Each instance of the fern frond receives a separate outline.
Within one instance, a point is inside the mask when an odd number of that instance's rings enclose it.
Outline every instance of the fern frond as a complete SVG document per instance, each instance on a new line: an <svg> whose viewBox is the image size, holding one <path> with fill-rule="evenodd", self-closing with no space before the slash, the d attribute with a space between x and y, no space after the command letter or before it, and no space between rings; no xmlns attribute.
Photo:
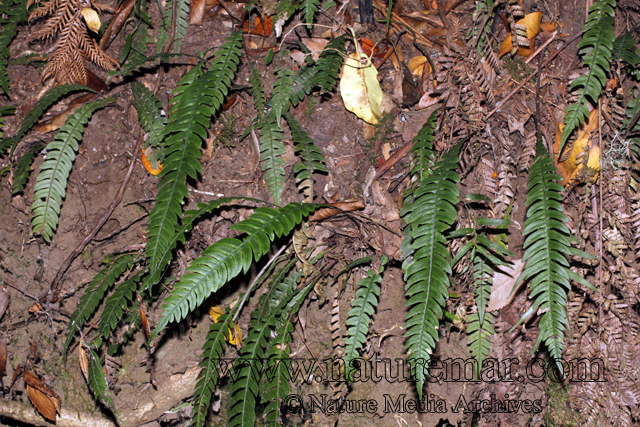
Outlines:
<svg viewBox="0 0 640 427"><path fill-rule="evenodd" d="M290 103L291 92L293 85L293 81L292 77L294 73L290 70L285 68L277 71L277 79L274 86L271 99L273 107L273 111L275 116L275 123L279 125L281 116L284 112L288 112Z"/></svg>
<svg viewBox="0 0 640 427"><path fill-rule="evenodd" d="M9 80L7 70L8 60L10 56L9 45L17 33L17 28L20 23L27 20L28 15L27 8L27 0L4 0L0 6L0 88L5 95L10 96ZM4 152L3 149L0 153Z"/></svg>
<svg viewBox="0 0 640 427"><path fill-rule="evenodd" d="M570 89L580 88L577 101L566 108L566 114L564 120L565 125L562 136L558 153L560 155L572 132L589 117L588 102L597 103L602 89L606 84L606 73L609 72L614 39L614 9L616 5L615 0L598 0L590 7L587 21L583 29L584 35L578 46L579 51L583 58L583 65L589 69L588 73L580 76L571 84Z"/></svg>
<svg viewBox="0 0 640 427"><path fill-rule="evenodd" d="M181 204L188 192L186 184L187 176L196 179L201 170L199 146L206 136L212 114L219 109L230 85L239 61L242 33L236 32L220 47L211 65L206 73L199 75L197 66L181 80L180 94L174 98L175 102L170 111L170 118L164 130L165 140L165 160L156 198L156 203L149 216L149 237L146 254L149 260L151 270L155 270L175 231L181 212Z"/></svg>
<svg viewBox="0 0 640 427"><path fill-rule="evenodd" d="M135 290L140 279L140 274L128 279L117 287L114 293L106 300L104 309L100 317L98 328L98 337L108 338L109 334L113 331L121 320L129 302L133 300Z"/></svg>
<svg viewBox="0 0 640 427"><path fill-rule="evenodd" d="M620 62L624 62L630 67L635 68L640 62L640 57L638 54L638 47L633 37L633 32L628 32L623 34L622 34L615 39L613 43L612 54L612 62L616 63Z"/></svg>
<svg viewBox="0 0 640 427"><path fill-rule="evenodd" d="M85 86L79 85L61 85L51 89L38 101L33 109L29 111L17 133L13 137L9 138L11 141L11 148L9 157L13 157L13 151L22 138L33 126L42 115L51 105L62 97L72 92L79 91L88 91L95 92L95 91Z"/></svg>
<svg viewBox="0 0 640 427"><path fill-rule="evenodd" d="M289 383L290 377L291 361L289 356L290 352L290 348L289 344L292 340L293 324L288 321L276 330L276 338L270 341L271 346L267 353L266 382L261 380L261 403L265 406L263 411L265 418L265 425L271 427L277 427L282 425L280 419L282 415L280 410L281 404L290 393L290 388Z"/></svg>
<svg viewBox="0 0 640 427"><path fill-rule="evenodd" d="M285 177L285 172L284 167L286 163L282 156L286 151L284 144L281 142L282 138L282 130L275 120L275 114L271 113L266 116L262 122L256 125L256 128L260 130L260 138L259 143L261 155L260 156L261 168L265 173L264 178L267 182L268 187L276 205L280 205L280 198L281 194L284 189Z"/></svg>
<svg viewBox="0 0 640 427"><path fill-rule="evenodd" d="M313 86L320 86L320 93L330 92L338 79L339 73L343 60L343 55L345 51L346 35L332 39L326 46L320 55L316 65L316 71L313 80Z"/></svg>
<svg viewBox="0 0 640 427"><path fill-rule="evenodd" d="M449 150L440 161L435 164L432 175L420 180L419 187L406 196L401 214L408 223L404 233L403 246L405 259L402 266L406 284L406 296L409 300L406 305L410 307L405 323L407 341L405 345L416 381L418 394L421 399L429 360L438 339L438 326L448 294L449 277L451 273L450 258L443 232L450 227L457 216L455 206L459 198L459 191L455 184L460 178L456 171L458 163L459 145ZM429 155L423 152L427 159L419 159L419 163L424 164L428 163ZM420 147L414 147L414 153L419 154ZM432 123L429 128L433 131Z"/></svg>
<svg viewBox="0 0 640 427"><path fill-rule="evenodd" d="M314 145L313 141L291 114L285 112L284 116L287 121L295 146L295 152L301 157L301 161L294 166L294 173L300 189L307 194L308 190L313 188L313 174L316 172L328 172L325 163L326 161L320 149Z"/></svg>
<svg viewBox="0 0 640 427"><path fill-rule="evenodd" d="M307 24L307 28L311 28L311 24L313 23L314 15L318 12L320 0L302 0L300 7L304 14L304 20Z"/></svg>
<svg viewBox="0 0 640 427"><path fill-rule="evenodd" d="M176 5L175 9L176 13L175 26L174 33L175 31L174 46L174 51L179 54L180 49L184 41L189 23L189 12L190 0L172 0L176 1Z"/></svg>
<svg viewBox="0 0 640 427"><path fill-rule="evenodd" d="M384 266L387 260L384 255L380 262L380 269L377 274L372 268L367 271L367 276L361 279L358 283L358 288L346 321L348 335L345 339L345 353L344 357L345 377L347 381L352 381L355 368L352 364L352 361L359 357L359 352L365 343L372 316L379 302L380 294L381 274L384 270Z"/></svg>
<svg viewBox="0 0 640 427"><path fill-rule="evenodd" d="M11 189L13 195L23 191L31 171L31 166L35 157L36 153L40 152L45 147L43 142L36 143L23 154L18 161L13 176L13 183Z"/></svg>
<svg viewBox="0 0 640 427"><path fill-rule="evenodd" d="M592 289L594 288L582 277L570 270L566 256L571 255L594 259L594 257L570 246L571 235L566 223L568 219L563 212L563 198L561 194L563 187L557 182L561 177L541 142L539 140L536 158L528 179L527 216L523 231L525 237L523 261L527 263L517 283L530 280L530 294L535 300L532 306L518 323L522 322L529 314L541 309L545 311L539 323L540 332L536 345L536 349L544 340L552 358L556 360L561 373L562 368L561 360L564 340L564 334L567 324L567 294L570 289L570 280L574 280Z"/></svg>
<svg viewBox="0 0 640 427"><path fill-rule="evenodd" d="M294 107L310 93L313 87L316 71L315 66L306 65L299 69L292 78L294 83L291 91L290 100Z"/></svg>
<svg viewBox="0 0 640 427"><path fill-rule="evenodd" d="M124 255L116 258L110 265L103 269L95 276L87 287L70 319L67 335L64 345L64 352L65 356L68 349L74 337L83 326L85 322L93 316L99 304L102 300L106 292L126 270L132 266L135 259L134 255Z"/></svg>
<svg viewBox="0 0 640 427"><path fill-rule="evenodd" d="M200 367L202 368L194 391L193 400L194 413L193 418L193 425L200 427L205 425L206 416L219 375L218 365L226 362L221 359L223 351L226 346L226 337L232 325L232 313L227 313L219 316L217 323L212 323L203 348L203 352L200 357Z"/></svg>
<svg viewBox="0 0 640 427"><path fill-rule="evenodd" d="M249 79L252 89L251 89L255 107L258 112L260 118L264 112L266 101L263 84L258 69L254 67L250 75Z"/></svg>
<svg viewBox="0 0 640 427"><path fill-rule="evenodd" d="M34 201L32 205L31 224L34 233L42 235L45 241L49 242L58 224L62 201L66 194L67 181L83 134L85 125L96 110L103 108L106 104L106 100L96 100L81 107L68 118L57 134L54 140L47 145L47 157L41 166L37 182L34 188Z"/></svg>
<svg viewBox="0 0 640 427"><path fill-rule="evenodd" d="M141 83L135 81L131 83L131 88L134 98L132 102L138 113L138 119L143 128L149 135L145 144L145 148L149 146L158 148L162 141L163 130L167 121L166 117L162 113L162 105L157 97ZM162 161L161 156L156 159Z"/></svg>
<svg viewBox="0 0 640 427"><path fill-rule="evenodd" d="M88 359L87 380L89 387L96 398L110 410L115 415L118 420L122 423L118 413L116 410L111 393L108 388L107 378L102 369L99 358L94 350L90 349L88 353Z"/></svg>
<svg viewBox="0 0 640 427"><path fill-rule="evenodd" d="M163 313L151 337L150 342L170 322L182 320L211 294L241 272L247 272L253 260L258 260L269 250L271 242L277 237L288 234L304 217L317 208L317 205L306 205L293 203L277 210L269 208L257 208L249 218L231 227L233 229L248 233L243 241L233 238L225 238L218 241L206 249L201 256L192 262L186 273L174 287L172 291L167 297L163 305Z"/></svg>

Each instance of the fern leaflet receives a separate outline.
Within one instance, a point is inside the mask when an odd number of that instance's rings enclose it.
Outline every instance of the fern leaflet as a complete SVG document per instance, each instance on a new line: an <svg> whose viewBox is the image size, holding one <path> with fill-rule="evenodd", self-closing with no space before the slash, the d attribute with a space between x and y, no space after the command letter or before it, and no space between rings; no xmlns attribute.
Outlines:
<svg viewBox="0 0 640 427"><path fill-rule="evenodd" d="M253 215L230 228L248 233L243 241L233 238L225 238L218 241L206 249L201 256L192 262L186 273L176 285L166 299L163 305L164 312L149 341L151 342L169 322L182 320L211 294L241 272L246 272L250 266L252 261L260 258L269 250L271 242L277 237L290 233L293 228L302 221L302 218L317 208L317 205L306 205L293 203L277 210L269 208L257 208Z"/></svg>
<svg viewBox="0 0 640 427"><path fill-rule="evenodd" d="M129 302L133 300L134 292L140 279L140 275L133 276L118 286L113 294L106 300L104 309L100 317L100 321L98 327L98 337L103 336L101 337L107 338L121 320Z"/></svg>
<svg viewBox="0 0 640 427"><path fill-rule="evenodd" d="M358 282L358 288L352 303L352 307L348 314L346 325L348 329L348 335L345 339L345 355L344 357L345 377L347 381L353 381L353 373L356 367L352 365L352 361L359 357L359 352L365 343L372 316L379 302L380 294L380 284L382 279L381 274L384 270L384 265L388 261L385 254L380 261L380 269L378 273L371 269L367 271L367 276L362 279Z"/></svg>
<svg viewBox="0 0 640 427"><path fill-rule="evenodd" d="M326 161L320 149L314 145L312 140L291 114L285 113L284 117L287 121L295 146L295 152L303 159L294 166L294 173L296 177L296 181L300 188L306 195L310 195L313 187L313 174L316 172L327 172L325 164Z"/></svg>
<svg viewBox="0 0 640 427"><path fill-rule="evenodd" d="M195 68L182 79L180 93L174 98L175 102L170 111L170 119L164 129L165 141L165 160L156 198L156 203L149 216L149 236L146 253L152 270L156 269L175 231L181 211L181 204L188 192L186 182L187 176L196 179L201 170L199 149L202 139L206 138L207 131L212 113L219 109L228 90L239 60L242 32L236 32L220 47L211 65L206 73L199 75L199 68Z"/></svg>
<svg viewBox="0 0 640 427"><path fill-rule="evenodd" d="M313 80L313 85L319 86L321 93L330 92L338 79L339 72L342 62L343 55L345 51L346 35L331 39L320 55L316 67L316 71Z"/></svg>
<svg viewBox="0 0 640 427"><path fill-rule="evenodd" d="M176 16L174 33L175 31L174 48L174 52L179 53L185 37L186 35L188 25L190 0L172 0L176 2L176 6L175 10Z"/></svg>
<svg viewBox="0 0 640 427"><path fill-rule="evenodd" d="M311 92L312 88L313 88L316 71L314 66L305 65L292 77L293 81L293 86L291 90L290 101L294 107Z"/></svg>
<svg viewBox="0 0 640 427"><path fill-rule="evenodd" d="M304 14L304 19L307 25L307 28L311 28L311 24L313 23L313 19L315 14L318 10L320 1L318 0L302 0L301 4L300 6Z"/></svg>
<svg viewBox="0 0 640 427"><path fill-rule="evenodd" d="M111 410L118 420L122 423L118 413L115 408L111 393L108 388L107 379L102 369L98 356L92 348L88 353L88 359L87 380L89 387L97 399L102 403L110 410Z"/></svg>
<svg viewBox="0 0 640 427"><path fill-rule="evenodd" d="M285 172L284 167L286 163L282 156L286 151L284 144L281 142L282 138L282 130L275 120L275 114L272 112L266 116L262 122L257 125L260 130L260 138L259 143L261 155L260 156L261 168L265 173L264 177L267 182L270 191L276 205L280 205L280 198L281 194L284 189L285 177Z"/></svg>
<svg viewBox="0 0 640 427"><path fill-rule="evenodd" d="M576 281L590 288L595 289L586 280L569 269L569 264L566 258L566 254L592 259L596 258L582 251L574 248L570 245L571 238L570 229L564 224L568 220L563 211L563 198L561 194L563 187L557 182L561 177L545 149L539 136L536 158L528 179L527 216L523 231L525 237L523 261L527 263L514 288L521 281L530 280L530 292L535 301L528 311L520 320L518 324L538 309L546 310L539 323L540 331L536 347L544 341L562 373L561 359L564 341L564 334L567 324L567 294L570 289L570 280Z"/></svg>
<svg viewBox="0 0 640 427"><path fill-rule="evenodd" d="M44 147L44 143L40 142L37 142L24 153L17 162L13 177L13 182L11 190L14 195L24 190L28 178L29 178L31 166L35 157L36 153L40 152Z"/></svg>
<svg viewBox="0 0 640 427"><path fill-rule="evenodd" d="M42 235L45 241L49 242L58 224L62 201L66 194L67 181L84 131L84 127L94 112L98 109L102 108L106 105L106 100L96 100L81 107L66 120L65 124L61 127L54 140L47 145L47 159L42 163L34 191L34 201L31 208L32 212L31 221L33 232Z"/></svg>
<svg viewBox="0 0 640 427"><path fill-rule="evenodd" d="M254 105L258 113L260 118L264 112L266 101L263 84L260 77L260 74L257 68L253 68L249 78L250 83L252 87L252 94L254 101Z"/></svg>
<svg viewBox="0 0 640 427"><path fill-rule="evenodd" d="M103 298L106 292L124 272L132 266L135 258L133 255L124 255L116 258L110 265L103 269L93 278L79 302L70 319L67 335L64 345L64 351L65 355L74 337L83 326L86 321L92 317Z"/></svg>
<svg viewBox="0 0 640 427"><path fill-rule="evenodd" d="M628 67L635 68L640 62L640 57L638 54L638 47L633 37L633 32L627 32L617 37L613 43L612 54L612 63L624 62Z"/></svg>
<svg viewBox="0 0 640 427"><path fill-rule="evenodd" d="M458 161L459 145L449 150L433 168L433 174L420 180L419 187L406 197L401 214L407 222L403 242L403 269L406 285L407 306L411 307L406 317L405 326L407 340L405 344L411 366L417 382L417 391L421 399L429 359L438 339L437 327L448 295L449 275L451 271L448 252L443 232L450 227L457 216L455 205L458 201L459 191L455 184L460 178L456 172ZM428 121L426 125L433 133L433 122ZM416 154L421 154L419 145L412 150ZM428 158L419 160L422 165L428 162Z"/></svg>
<svg viewBox="0 0 640 427"><path fill-rule="evenodd" d="M571 84L570 89L580 88L577 101L566 108L566 114L564 120L564 128L558 152L560 154L571 134L578 126L586 120L589 115L588 104L589 100L595 104L597 103L602 89L606 84L606 73L609 71L614 39L614 9L616 5L615 0L598 0L590 7L587 22L583 29L584 35L577 47L583 56L583 65L589 69L588 73L580 76Z"/></svg>
<svg viewBox="0 0 640 427"><path fill-rule="evenodd" d="M277 77L272 94L273 111L275 116L275 123L280 125L280 119L283 113L284 112L288 112L290 103L291 91L293 84L293 72L288 69L280 69L277 73Z"/></svg>

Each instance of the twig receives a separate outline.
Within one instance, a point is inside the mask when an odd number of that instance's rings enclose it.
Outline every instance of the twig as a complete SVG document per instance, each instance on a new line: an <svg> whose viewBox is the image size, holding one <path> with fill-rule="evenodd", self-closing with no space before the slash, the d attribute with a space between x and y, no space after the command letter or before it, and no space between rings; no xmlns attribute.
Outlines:
<svg viewBox="0 0 640 427"><path fill-rule="evenodd" d="M555 31L550 37L525 60L525 63L528 64L541 52L554 40L555 40L557 34Z"/></svg>
<svg viewBox="0 0 640 427"><path fill-rule="evenodd" d="M240 314L241 310L252 291L253 287L259 282L262 276L279 256L286 248L289 245L287 244L281 247L278 251L261 270L250 285L245 294L236 311L232 320L235 322Z"/></svg>
<svg viewBox="0 0 640 427"><path fill-rule="evenodd" d="M533 76L536 75L539 70L535 70L537 71L531 74L520 83L520 85L513 90L504 98L500 101L499 105L486 116L485 120L489 119L492 115L496 113L499 109L503 107L504 103L508 100L523 87L524 87ZM582 33L580 32L567 41L563 46L558 48L540 67L542 69L550 62L561 52L572 43L582 36Z"/></svg>
<svg viewBox="0 0 640 427"><path fill-rule="evenodd" d="M137 222L145 218L150 214L146 213L131 221L127 224L119 229L113 232L109 235L105 237L98 239L94 239L94 241L99 242L105 241L110 239L119 234L130 227Z"/></svg>
<svg viewBox="0 0 640 427"><path fill-rule="evenodd" d="M121 201L132 174L137 158L135 155L133 155L129 168L117 194L107 209L94 228L90 233L66 259L58 271L47 293L39 298L40 301L47 297L47 305L56 300L59 296L62 278L73 261L93 239ZM142 142L142 132L140 132L135 148L133 152L139 153Z"/></svg>

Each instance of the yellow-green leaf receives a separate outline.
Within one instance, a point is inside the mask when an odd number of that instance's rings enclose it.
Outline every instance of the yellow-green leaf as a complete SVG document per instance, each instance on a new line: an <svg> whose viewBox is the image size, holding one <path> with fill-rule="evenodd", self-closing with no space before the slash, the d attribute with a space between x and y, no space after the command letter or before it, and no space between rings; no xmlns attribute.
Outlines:
<svg viewBox="0 0 640 427"><path fill-rule="evenodd" d="M377 78L378 72L372 63L366 55L360 54L361 60L358 60L358 53L352 53L346 61L343 67L343 74L340 83L340 91L346 109L352 112L368 123L373 124L377 124L382 115L381 106L383 95L380 85Z"/></svg>

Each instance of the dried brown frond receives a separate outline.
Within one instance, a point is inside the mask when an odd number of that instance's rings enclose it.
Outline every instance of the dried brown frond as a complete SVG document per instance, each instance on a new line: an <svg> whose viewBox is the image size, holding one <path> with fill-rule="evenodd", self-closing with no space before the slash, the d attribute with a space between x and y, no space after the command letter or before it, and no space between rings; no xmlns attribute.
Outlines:
<svg viewBox="0 0 640 427"><path fill-rule="evenodd" d="M117 62L100 49L96 41L92 38L80 11L85 8L92 8L101 11L107 6L88 0L48 0L30 15L30 20L48 17L41 29L34 34L31 38L49 41L58 38L48 63L43 72L42 77L44 81L54 78L58 84L69 84L73 83L86 84L87 80L87 73L84 60L88 60L105 70L112 70L119 66ZM38 2L30 0L30 4Z"/></svg>

